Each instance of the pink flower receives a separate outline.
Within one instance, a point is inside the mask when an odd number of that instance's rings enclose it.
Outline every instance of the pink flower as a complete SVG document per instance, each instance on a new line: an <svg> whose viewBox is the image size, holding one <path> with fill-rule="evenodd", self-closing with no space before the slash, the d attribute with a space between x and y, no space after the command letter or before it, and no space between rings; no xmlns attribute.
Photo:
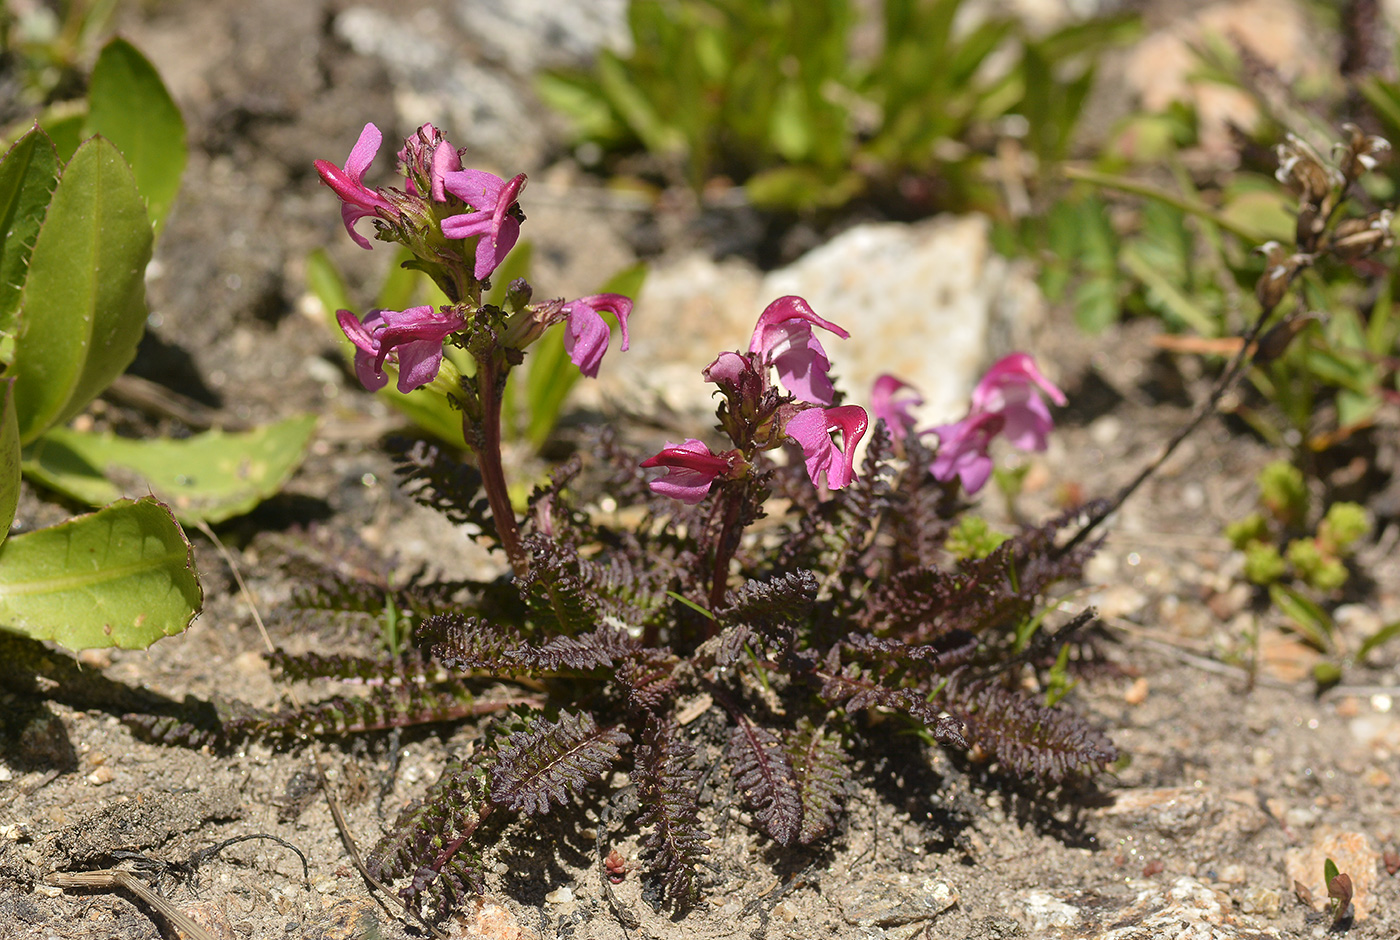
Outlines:
<svg viewBox="0 0 1400 940"><path fill-rule="evenodd" d="M355 230L354 223L365 216L376 216L379 209L392 210L391 204L377 192L366 187L362 182L363 174L375 157L382 141L382 134L374 124L366 123L343 168L324 160L315 160L314 164L323 182L331 188L342 201L342 215L345 226L352 239L363 248L372 249L371 242Z"/></svg>
<svg viewBox="0 0 1400 940"><path fill-rule="evenodd" d="M392 353L398 361L399 372L397 386L400 392L407 393L434 380L441 366L443 341L452 333L463 328L465 321L450 308L437 309L424 305L400 311L375 309L368 313L363 323L347 310L337 311L337 322L356 348L355 369L360 381L368 390L375 391L387 385L387 376L383 369L384 360Z"/></svg>
<svg viewBox="0 0 1400 940"><path fill-rule="evenodd" d="M521 222L510 212L527 180L523 173L507 181L484 171L469 169L444 173L444 190L456 196L477 211L442 219L441 228L444 236L453 240L481 236L477 244L474 276L483 281L495 270L517 241Z"/></svg>
<svg viewBox="0 0 1400 940"><path fill-rule="evenodd" d="M415 180L427 180L431 199L437 202L446 202L445 179L447 173L462 171L459 154L430 122L421 126L413 136L406 139L404 147L397 155L407 174L407 190L411 195L420 196L419 187Z"/></svg>
<svg viewBox="0 0 1400 940"><path fill-rule="evenodd" d="M689 439L679 445L668 442L658 454L641 463L642 468L665 467L667 474L650 482L649 486L655 493L693 505L705 499L712 481L730 471L733 455L726 457L712 454L704 443L695 439Z"/></svg>
<svg viewBox="0 0 1400 940"><path fill-rule="evenodd" d="M598 311L607 310L617 317L622 333L621 350L626 351L629 345L627 321L633 306L632 300L623 295L611 293L587 296L564 304L561 311L567 318L563 343L572 361L583 374L591 378L596 377L601 360L608 347L611 330Z"/></svg>
<svg viewBox="0 0 1400 940"><path fill-rule="evenodd" d="M910 385L889 374L882 374L875 380L871 397L871 409L876 419L884 420L894 440L903 440L913 430L916 420L909 409L923 404L923 400ZM912 393L896 399L896 394L902 389L907 389Z"/></svg>
<svg viewBox="0 0 1400 940"><path fill-rule="evenodd" d="M853 465L855 448L867 429L868 416L862 407L851 405L828 408L808 408L788 419L783 432L802 447L807 471L814 486L821 486L819 478L824 474L827 489L836 490L848 485L855 477ZM840 431L843 443L837 448L831 437L831 431Z"/></svg>
<svg viewBox="0 0 1400 940"><path fill-rule="evenodd" d="M1066 395L1039 371L1032 357L1024 353L1013 353L996 362L978 383L972 394L972 413L987 412L1001 414L1006 421L1002 432L1013 446L1019 449L1040 451L1046 448L1046 436L1053 428L1053 419L1041 394L1042 390L1056 405L1063 406L1067 403Z"/></svg>
<svg viewBox="0 0 1400 940"><path fill-rule="evenodd" d="M813 334L813 326L819 326L843 338L850 337L846 330L816 315L804 299L790 294L773 301L761 314L751 338L750 352L759 354L763 365L777 367L779 379L787 390L799 400L821 405L833 404L835 391L828 374L830 363L823 348Z"/></svg>
<svg viewBox="0 0 1400 940"><path fill-rule="evenodd" d="M941 482L947 483L957 476L968 495L975 494L985 485L992 473L993 462L988 453L990 442L1005 426L1004 415L993 412L980 412L975 410L958 423L939 426L931 429L939 438L939 447L930 468L932 475Z"/></svg>

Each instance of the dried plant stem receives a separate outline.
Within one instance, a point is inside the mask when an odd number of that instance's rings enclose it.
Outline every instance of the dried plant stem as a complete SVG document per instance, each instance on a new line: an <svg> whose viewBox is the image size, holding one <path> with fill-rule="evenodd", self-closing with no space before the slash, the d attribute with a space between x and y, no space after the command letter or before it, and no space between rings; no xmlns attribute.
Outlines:
<svg viewBox="0 0 1400 940"><path fill-rule="evenodd" d="M1256 350L1256 343L1264 325L1275 309L1271 307L1262 310L1247 332L1229 364L1219 377L1206 400L1201 403L1188 421L1165 443L1157 456L1147 464L1105 505L1094 511L1073 536L1056 550L1056 555L1061 556L1079 546L1149 478L1160 468L1182 442L1209 416L1217 411L1220 401L1244 373L1249 360Z"/></svg>
<svg viewBox="0 0 1400 940"><path fill-rule="evenodd" d="M215 940L212 934L178 908L158 895L137 877L130 872L118 869L68 873L51 873L45 880L50 885L67 889L102 889L119 888L134 895L150 908L158 912L169 924L189 940Z"/></svg>

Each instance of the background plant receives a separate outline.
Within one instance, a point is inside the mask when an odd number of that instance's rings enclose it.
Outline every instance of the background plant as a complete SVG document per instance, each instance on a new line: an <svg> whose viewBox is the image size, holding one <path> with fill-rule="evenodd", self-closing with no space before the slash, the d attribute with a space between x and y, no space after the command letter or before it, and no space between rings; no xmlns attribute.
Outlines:
<svg viewBox="0 0 1400 940"><path fill-rule="evenodd" d="M1093 78L1096 53L1135 34L1136 22L1126 17L1092 20L1036 39L1012 19L990 17L968 29L960 28L963 0L888 0L878 24L861 23L862 5L846 0L747 2L740 0L633 0L628 9L634 49L626 58L604 49L592 71L553 71L538 79L541 97L574 120L578 142L597 151L609 167L621 156L644 148L699 192L720 175L742 184L753 203L778 208L838 207L857 197L874 198L896 217L921 216L941 207L995 206L998 201L987 174L998 140L1011 142L1010 161L1024 150L1046 169L1065 154ZM875 41L856 44L857 29Z"/></svg>
<svg viewBox="0 0 1400 940"><path fill-rule="evenodd" d="M7 586L0 614L4 628L71 647L142 647L185 628L200 608L201 594L189 544L176 521L212 523L246 511L282 485L301 458L316 421L306 416L243 434L208 433L180 441L140 441L63 427L123 372L135 355L147 318L144 279L155 239L173 201L186 155L183 121L154 69L130 44L114 39L98 56L85 101L51 112L14 142L0 164L0 361L5 398L0 428L0 536L9 531L18 502L21 473L102 510L49 529L12 537L0 549L0 582ZM129 500L124 494L160 496Z"/></svg>

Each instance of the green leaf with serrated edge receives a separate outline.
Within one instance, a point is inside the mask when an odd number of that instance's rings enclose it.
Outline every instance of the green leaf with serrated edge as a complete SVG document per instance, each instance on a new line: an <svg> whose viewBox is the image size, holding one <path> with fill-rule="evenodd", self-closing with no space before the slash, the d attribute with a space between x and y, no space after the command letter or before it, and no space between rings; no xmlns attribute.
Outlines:
<svg viewBox="0 0 1400 940"><path fill-rule="evenodd" d="M113 145L99 136L82 144L61 175L33 250L19 309L14 356L9 373L16 378L15 397L22 443L29 443L49 427L68 421L122 373L134 357L146 317L144 273L151 256L152 234L143 202L125 161Z"/></svg>
<svg viewBox="0 0 1400 940"><path fill-rule="evenodd" d="M99 133L112 142L128 161L140 192L146 198L151 222L158 234L177 195L187 158L186 129L179 110L152 64L128 42L118 38L110 41L102 50L92 72L88 95L89 107L84 136Z"/></svg>
<svg viewBox="0 0 1400 940"><path fill-rule="evenodd" d="M16 142L0 162L0 333L10 334L20 302L21 290L27 277L30 256L59 176L60 168L54 145L36 125Z"/></svg>
<svg viewBox="0 0 1400 940"><path fill-rule="evenodd" d="M10 537L0 548L0 628L75 650L100 647L145 648L158 639L182 632L201 608L202 596L190 545L167 507L150 497L134 501L125 500L49 528Z"/></svg>
<svg viewBox="0 0 1400 940"><path fill-rule="evenodd" d="M24 470L31 478L56 491L92 505L101 505L123 496L151 494L171 506L182 522L215 524L248 512L280 490L301 462L316 426L315 416L304 415L236 434L215 430L184 439L131 439L59 428L50 431L24 450Z"/></svg>
<svg viewBox="0 0 1400 940"><path fill-rule="evenodd" d="M0 406L0 544L6 538L16 514L20 488L20 451L19 434L13 399L13 380L0 380L3 390L3 402Z"/></svg>

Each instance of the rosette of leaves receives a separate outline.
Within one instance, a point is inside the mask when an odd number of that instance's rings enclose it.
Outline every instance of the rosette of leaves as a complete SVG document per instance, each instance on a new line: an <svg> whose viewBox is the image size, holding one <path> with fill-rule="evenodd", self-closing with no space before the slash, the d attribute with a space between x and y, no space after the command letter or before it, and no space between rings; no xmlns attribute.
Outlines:
<svg viewBox="0 0 1400 940"><path fill-rule="evenodd" d="M393 623L415 622L414 648L375 656L276 654L274 664L289 679L355 680L357 686L303 709L228 719L216 728L132 719L160 739L225 745L248 735L335 734L492 714L482 736L396 824L370 857L373 873L429 912L444 913L486 877L481 853L494 842L505 819L554 813L581 800L605 800L596 787L631 781L644 864L662 898L681 908L697 897L707 845L705 792L747 805L753 826L784 847L816 842L836 830L855 779L854 743L876 711L934 741L1047 787L1091 774L1117 758L1112 743L1081 716L1022 690L1024 674L1047 667L1057 648L1076 643L1087 616L1063 625L1047 645L1023 633L1053 583L1077 576L1091 546L1060 552L1054 538L1063 521L1019 532L980 557L954 558L943 548L953 524L942 491L912 454L909 469L894 469L887 434L876 434L859 481L829 499L819 500L800 466L761 471L742 513L757 520L775 494L797 504L771 530L742 540L730 589L717 610L701 607L719 528L703 509L653 495L632 455L603 433L587 471L577 457L534 493L525 519L530 573L511 582L438 584L422 577L392 585L384 561L303 541L286 555L304 588L290 616L297 630L380 630ZM418 501L490 531L477 474L432 444L404 441L395 446L403 477ZM701 788L704 752L723 752L729 783ZM639 508L627 524L587 510L605 496ZM598 844L604 853L612 836L604 826Z"/></svg>

